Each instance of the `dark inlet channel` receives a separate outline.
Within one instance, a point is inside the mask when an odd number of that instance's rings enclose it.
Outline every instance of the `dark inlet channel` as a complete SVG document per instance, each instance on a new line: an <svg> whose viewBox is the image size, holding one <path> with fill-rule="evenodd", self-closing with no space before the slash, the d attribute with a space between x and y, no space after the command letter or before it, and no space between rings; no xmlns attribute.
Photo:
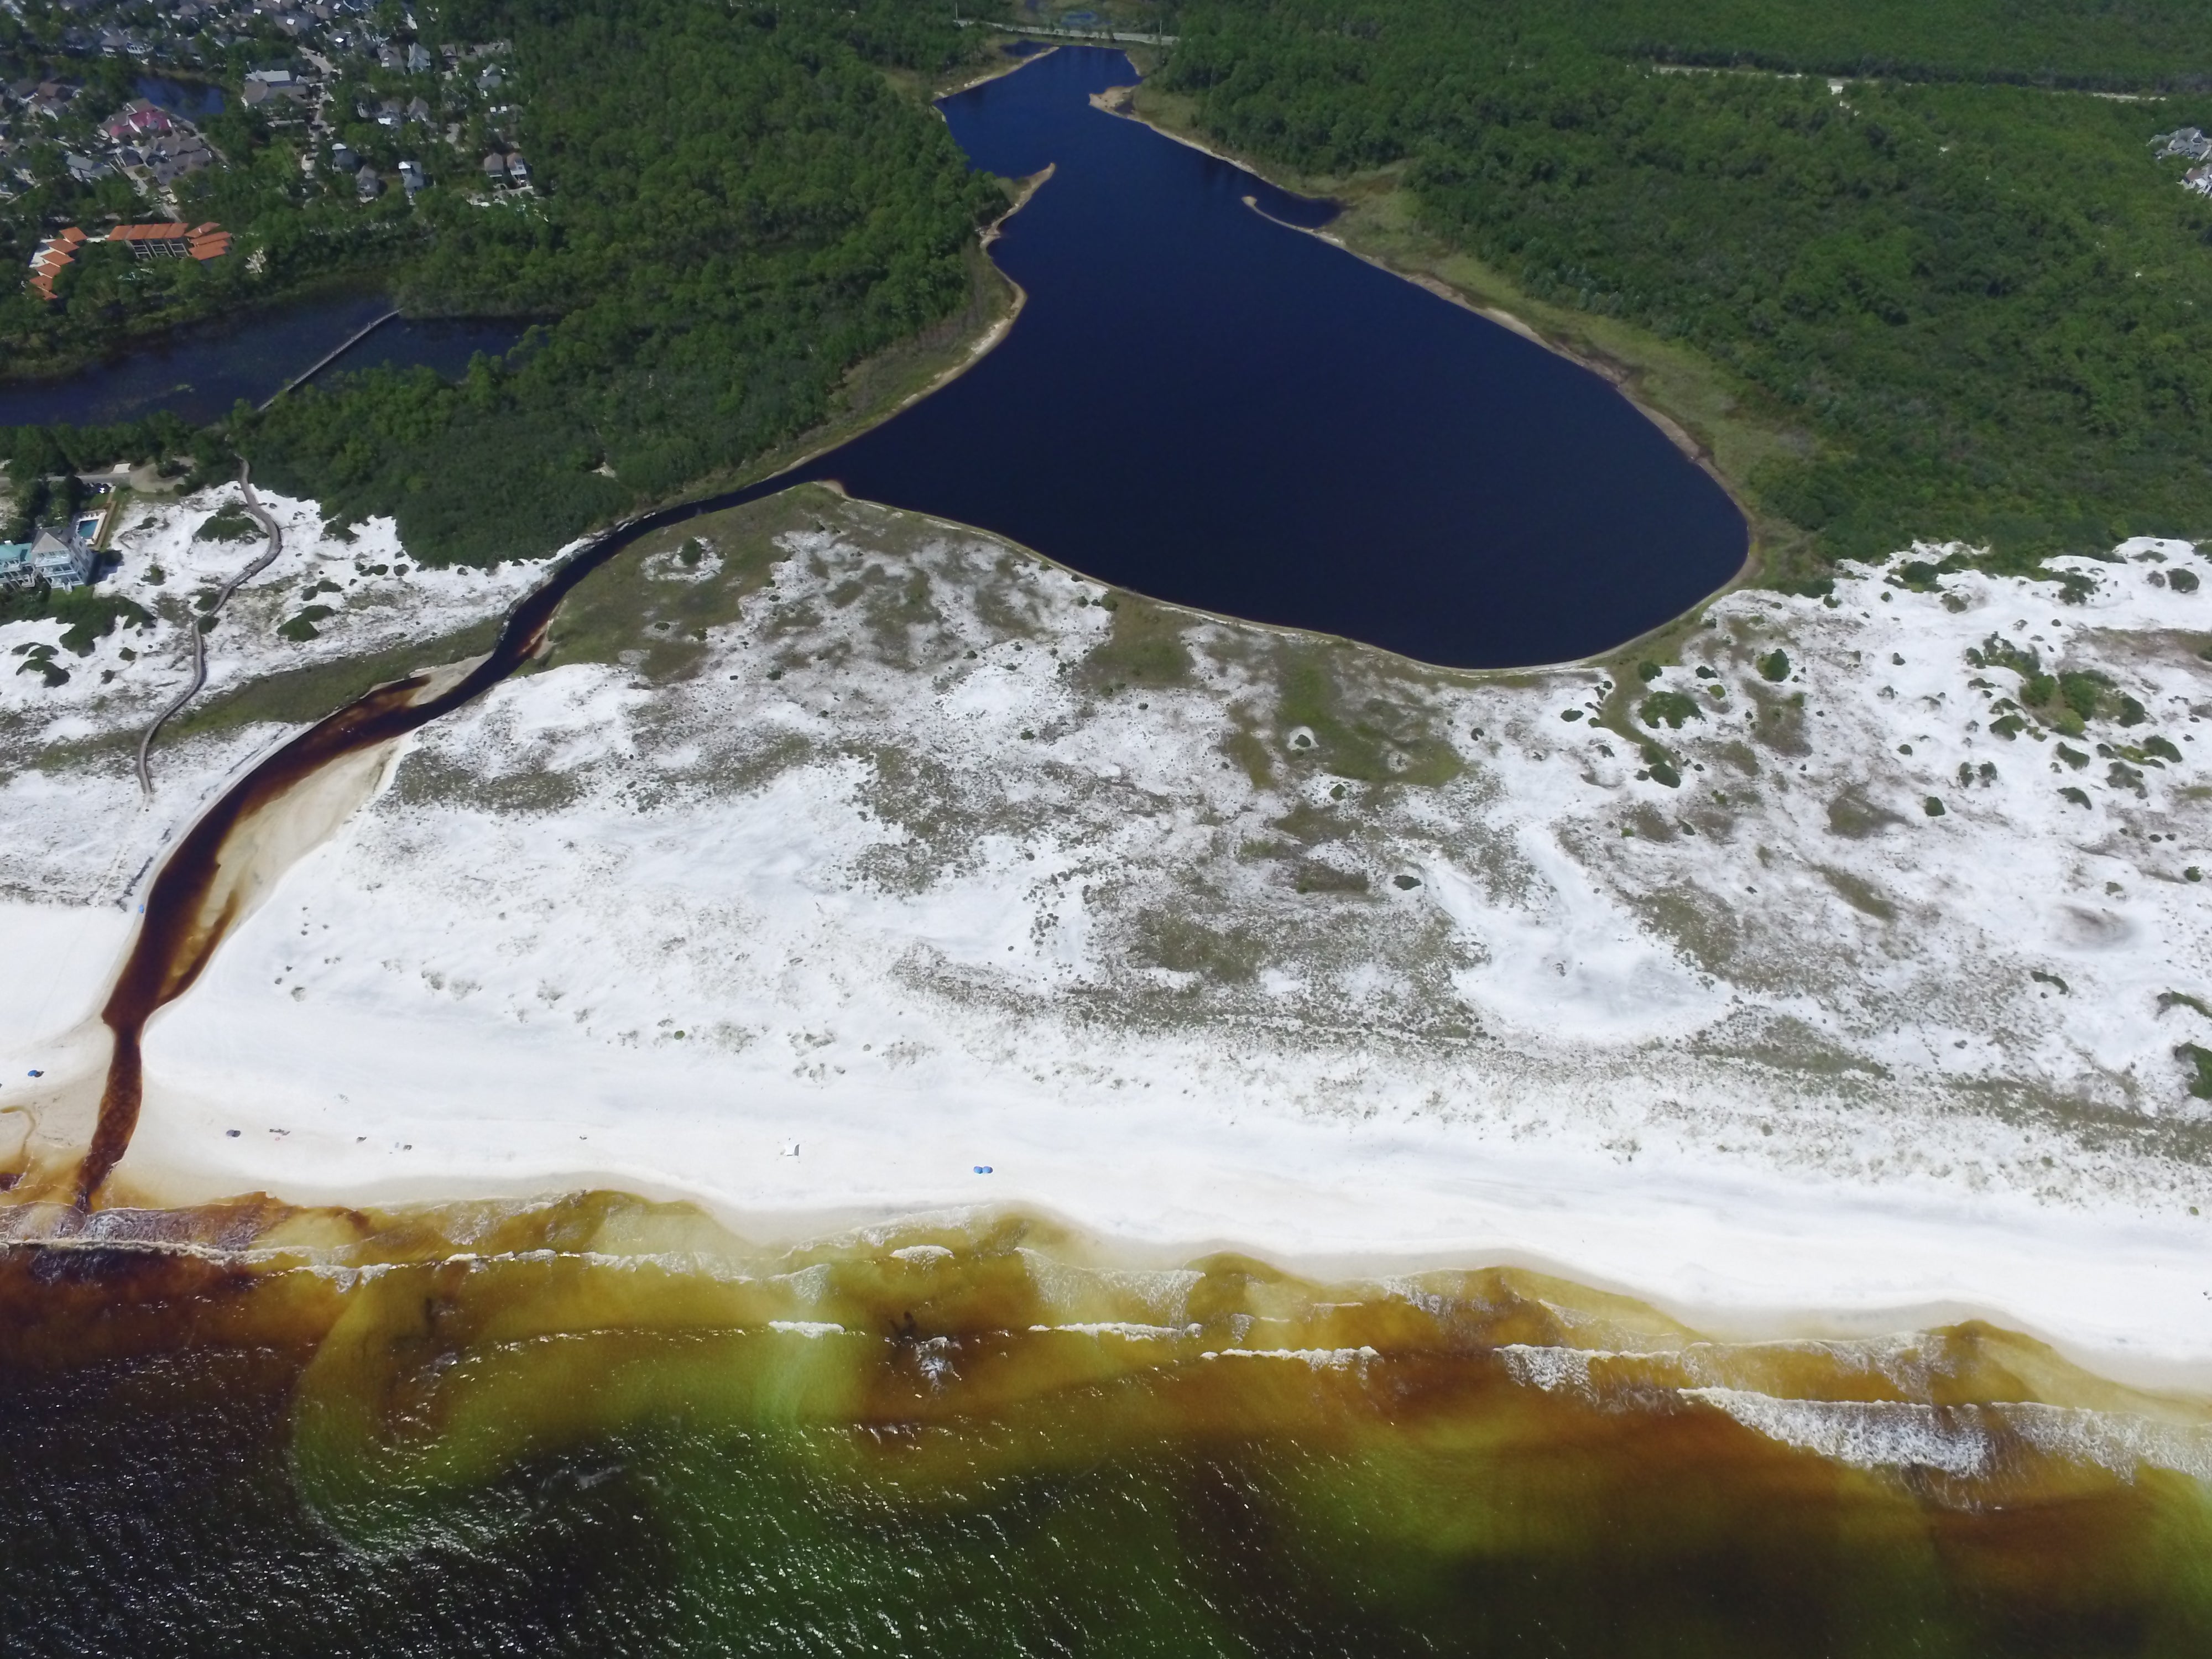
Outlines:
<svg viewBox="0 0 2212 1659"><path fill-rule="evenodd" d="M1747 527L1725 492L1601 377L1294 228L1325 223L1332 211L1089 103L1090 94L1138 79L1121 52L1065 47L940 105L975 166L1012 177L1056 166L1055 174L1008 223L993 254L1029 299L1008 338L963 377L799 473L839 481L854 495L1000 532L1104 580L1201 609L1354 637L1432 663L1482 668L1568 660L1611 648L1675 616L1729 580L1747 553Z"/></svg>

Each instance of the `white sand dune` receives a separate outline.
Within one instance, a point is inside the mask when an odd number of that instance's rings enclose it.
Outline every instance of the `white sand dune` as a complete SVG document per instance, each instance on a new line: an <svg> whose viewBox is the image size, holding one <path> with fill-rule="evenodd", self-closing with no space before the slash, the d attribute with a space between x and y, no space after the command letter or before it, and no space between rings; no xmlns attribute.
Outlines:
<svg viewBox="0 0 2212 1659"><path fill-rule="evenodd" d="M1715 602L1673 666L1648 685L1589 667L1483 678L1125 602L997 542L822 495L819 527L782 536L773 588L738 539L690 568L661 553L611 566L574 602L580 647L417 736L384 792L295 867L149 1036L148 1109L123 1176L179 1200L260 1188L300 1200L533 1193L589 1183L698 1199L755 1238L944 1206L1036 1206L1157 1259L1213 1242L1310 1265L1531 1261L1682 1311L1716 1332L1862 1332L1977 1311L2052 1338L2108 1373L2203 1379L2212 1364L2212 1168L2188 1044L2212 1042L2212 885L2201 722L2212 708L2212 595L2171 580L2212 574L2186 545L2133 542L2059 586L1960 572L1920 591L1880 570L1845 575L1829 602L1746 591ZM91 692L112 640L61 690L0 683L15 748L0 786L0 955L59 964L0 1022L0 1112L41 1046L92 1008L142 860L228 770L289 729L251 725L181 744L150 813L112 753L33 767L27 757L125 725L133 697ZM216 637L234 684L283 665L446 632L504 605L526 575L359 576L321 641L276 640L301 572L276 572ZM2084 732L1999 728L2024 680L1990 641L2109 682ZM319 538L309 504L291 504L310 568L397 562ZM1179 642L1164 659L1118 655L1139 611ZM1680 730L1630 724L1656 692L1692 700ZM185 566L185 513L134 545ZM685 596L715 586L746 592L696 629ZM1676 788L1638 750L1653 738L1683 770Z"/></svg>

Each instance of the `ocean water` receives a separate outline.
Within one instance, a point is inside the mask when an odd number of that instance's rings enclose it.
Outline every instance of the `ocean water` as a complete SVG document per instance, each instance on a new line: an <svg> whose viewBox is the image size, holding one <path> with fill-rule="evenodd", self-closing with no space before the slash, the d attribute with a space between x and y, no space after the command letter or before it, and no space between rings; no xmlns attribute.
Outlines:
<svg viewBox="0 0 2212 1659"><path fill-rule="evenodd" d="M985 1216L756 1250L688 1210L599 1194L532 1208L464 1206L428 1212L106 1212L72 1238L52 1210L15 1209L0 1269L0 1600L10 1654L872 1654L1831 1656L2201 1655L2212 1625L2212 1430L2177 1407L2095 1383L2024 1338L1969 1325L1878 1342L1711 1345L1636 1304L1507 1269L1322 1285L1239 1257L1120 1267L1036 1219Z"/></svg>

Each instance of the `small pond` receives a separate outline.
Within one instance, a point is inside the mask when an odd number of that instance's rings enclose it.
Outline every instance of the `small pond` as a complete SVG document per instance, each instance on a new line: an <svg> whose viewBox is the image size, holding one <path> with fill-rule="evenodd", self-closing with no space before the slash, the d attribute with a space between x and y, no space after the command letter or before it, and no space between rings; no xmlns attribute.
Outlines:
<svg viewBox="0 0 2212 1659"><path fill-rule="evenodd" d="M222 112L227 106L222 88L205 82L156 76L140 76L134 82L135 94L171 114L195 121Z"/></svg>

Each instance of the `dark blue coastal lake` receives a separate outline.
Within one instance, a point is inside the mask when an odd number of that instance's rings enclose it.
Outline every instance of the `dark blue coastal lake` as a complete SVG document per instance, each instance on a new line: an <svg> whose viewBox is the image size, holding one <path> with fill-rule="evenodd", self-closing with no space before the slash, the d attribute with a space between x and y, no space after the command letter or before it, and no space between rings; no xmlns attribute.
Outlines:
<svg viewBox="0 0 2212 1659"><path fill-rule="evenodd" d="M1332 211L1089 103L1090 94L1138 79L1120 52L1064 47L940 106L974 165L1009 177L1057 170L1008 225L993 255L1029 298L1008 338L964 376L799 473L838 480L854 495L959 520L1004 534L1095 576L1155 597L1257 620L1348 635L1431 662L1464 666L1519 665L1575 659L1613 647L1676 615L1729 580L1746 556L1747 527L1727 494L1602 378L1295 228L1325 223Z"/></svg>
<svg viewBox="0 0 2212 1659"><path fill-rule="evenodd" d="M302 301L179 334L58 381L0 384L0 425L117 423L167 409L195 423L209 423L228 415L237 400L259 403L392 307L381 295L351 293ZM518 343L521 325L504 321L396 319L384 325L320 372L325 374L385 366L426 366L447 379L460 379L476 351L501 356Z"/></svg>

